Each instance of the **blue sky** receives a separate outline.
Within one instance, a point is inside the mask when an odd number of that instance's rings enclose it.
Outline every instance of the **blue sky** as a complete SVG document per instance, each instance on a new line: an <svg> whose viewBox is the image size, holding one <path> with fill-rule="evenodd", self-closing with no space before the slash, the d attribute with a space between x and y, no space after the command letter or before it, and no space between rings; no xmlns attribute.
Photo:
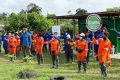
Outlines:
<svg viewBox="0 0 120 80"><path fill-rule="evenodd" d="M114 7L119 7L120 5L120 0L0 0L0 13L3 12L9 13L13 12L17 12L16 13L20 11L22 9L26 9L26 6L30 3L35 3L41 7L42 7L43 14L45 15L48 13L46 12L51 13L55 13L57 15L66 15L69 9L70 10L71 10L74 15L76 9L78 8L82 8L87 10L89 12L99 12L104 11L107 9L105 8Z"/></svg>

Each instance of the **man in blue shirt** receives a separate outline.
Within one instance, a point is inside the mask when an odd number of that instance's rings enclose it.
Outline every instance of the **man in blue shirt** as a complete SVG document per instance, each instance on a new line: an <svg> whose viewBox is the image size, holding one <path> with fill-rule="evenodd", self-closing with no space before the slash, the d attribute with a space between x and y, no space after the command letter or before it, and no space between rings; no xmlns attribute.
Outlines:
<svg viewBox="0 0 120 80"><path fill-rule="evenodd" d="M8 37L6 33L7 32L5 32L2 38L3 43L3 47L5 51L5 54L8 54L8 42L7 41Z"/></svg>
<svg viewBox="0 0 120 80"><path fill-rule="evenodd" d="M1 54L1 49L2 41L2 37L0 33L0 52Z"/></svg>
<svg viewBox="0 0 120 80"><path fill-rule="evenodd" d="M45 43L48 39L47 38L47 33L44 33L43 36ZM47 44L44 44L43 49L44 52L47 52Z"/></svg>
<svg viewBox="0 0 120 80"><path fill-rule="evenodd" d="M31 35L27 32L27 29L24 29L23 31L23 35L22 33L20 37L21 43L21 45L23 49L24 56L25 58L28 52L29 56L31 56L31 51L32 39Z"/></svg>

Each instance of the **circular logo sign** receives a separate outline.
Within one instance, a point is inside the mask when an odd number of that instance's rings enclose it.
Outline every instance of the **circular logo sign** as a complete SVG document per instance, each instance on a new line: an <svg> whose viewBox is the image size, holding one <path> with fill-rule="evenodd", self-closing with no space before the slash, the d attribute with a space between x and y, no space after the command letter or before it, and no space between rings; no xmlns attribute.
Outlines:
<svg viewBox="0 0 120 80"><path fill-rule="evenodd" d="M101 19L99 15L95 14L92 14L88 16L86 20L86 25L87 23L86 27L87 25L88 30L96 32L94 31L96 31L100 29L102 25L101 23Z"/></svg>

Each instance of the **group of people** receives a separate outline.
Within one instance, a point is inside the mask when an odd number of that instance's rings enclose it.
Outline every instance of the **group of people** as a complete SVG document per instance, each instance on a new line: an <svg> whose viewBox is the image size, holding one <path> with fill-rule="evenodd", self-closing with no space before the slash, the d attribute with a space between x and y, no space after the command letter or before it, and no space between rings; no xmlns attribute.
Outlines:
<svg viewBox="0 0 120 80"><path fill-rule="evenodd" d="M108 62L108 64L111 65L110 56L111 47L111 43L108 36L109 36L109 34L108 32L103 30L97 30L99 31L95 32L95 35L93 35L93 33L89 31L83 31L81 30L73 39L73 36L68 33L64 33L60 36L58 36L57 32L53 33L55 34L45 33L44 34L40 32L38 33L32 32L28 32L27 29L25 29L21 32L23 33L17 33L17 32L13 34L9 33L8 36L5 32L4 35L0 37L0 42L1 44L3 40L3 47L5 51L6 54L9 54L14 56L9 59L12 61L15 59L13 58L20 55L20 52L22 49L24 57L25 57L28 55L32 57L34 55L33 52L36 53L37 57L37 60L38 64L43 64L44 60L43 53L47 52L48 50L47 48L49 48L49 53L50 53L52 61L52 68L58 68L59 64L59 58L58 58L60 53L62 53L62 49L61 51L62 47L64 52L65 51L66 62L69 63L71 59L72 63L74 61L73 56L73 50L76 50L77 52L76 57L77 55L78 72L81 72L82 70L82 65L83 67L83 71L86 72L87 63L89 62L90 52L92 49L92 45L93 43L95 47L95 51L97 56L97 60L100 64L101 73L105 78L107 75L106 68L105 64L107 60ZM65 42L61 43L60 39L63 39L64 41ZM94 36L94 38L92 37ZM48 47L47 46L48 44Z"/></svg>

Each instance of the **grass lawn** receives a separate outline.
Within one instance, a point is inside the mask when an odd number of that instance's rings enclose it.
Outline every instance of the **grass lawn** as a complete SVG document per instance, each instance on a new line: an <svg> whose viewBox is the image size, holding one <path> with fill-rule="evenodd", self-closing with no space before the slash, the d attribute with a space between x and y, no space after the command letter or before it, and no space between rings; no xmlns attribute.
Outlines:
<svg viewBox="0 0 120 80"><path fill-rule="evenodd" d="M49 55L47 53L45 56L44 54L45 60L45 61L44 65L37 65L36 61L35 59L31 61L28 63L22 63L22 59L18 59L13 63L9 62L9 59L4 57L2 56L4 55L0 55L0 80L19 80L19 77L18 79L17 74L22 70L33 70L37 73L37 77L33 79L29 79L32 80L50 80L48 79L52 76L65 76L69 79L67 80L103 80L102 76L101 78L100 72L99 65L96 61L95 63L95 58L93 57L92 56L91 61L88 65L87 69L87 73L85 74L81 73L77 73L77 64L76 62L72 64L65 64L65 59L64 55L61 55L60 58L60 65L59 69L53 69L49 68L51 67L51 59ZM113 65L112 67L108 67L107 69L108 73L108 77L104 79L105 80L120 80L120 60L117 60L113 59L112 61Z"/></svg>

